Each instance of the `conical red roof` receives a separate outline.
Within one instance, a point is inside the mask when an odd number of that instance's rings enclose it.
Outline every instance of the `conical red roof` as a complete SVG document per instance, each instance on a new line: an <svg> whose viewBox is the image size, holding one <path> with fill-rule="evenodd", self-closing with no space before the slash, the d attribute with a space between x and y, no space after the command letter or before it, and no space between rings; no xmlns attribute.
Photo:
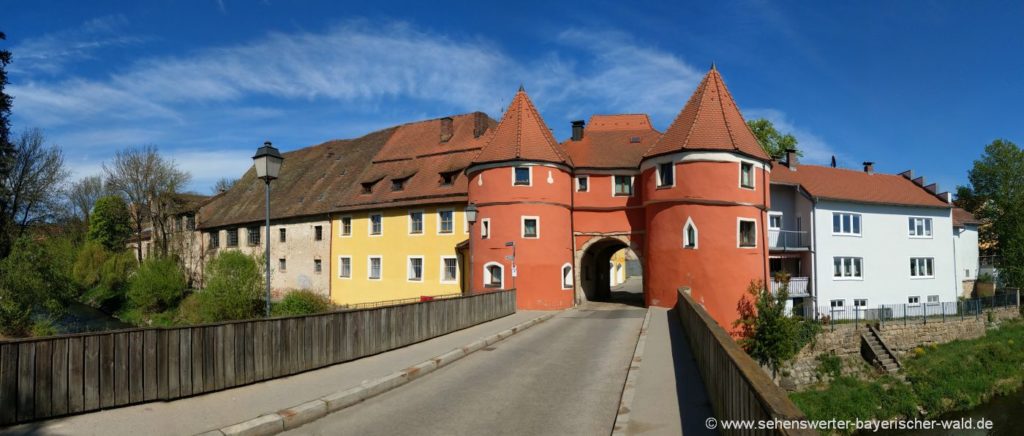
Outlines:
<svg viewBox="0 0 1024 436"><path fill-rule="evenodd" d="M644 154L645 158L685 150L723 150L734 151L765 160L770 159L746 124L733 98L729 92L718 70L713 65L683 109L659 140Z"/></svg>
<svg viewBox="0 0 1024 436"><path fill-rule="evenodd" d="M552 134L523 88L521 87L504 114L491 139L482 149L474 161L475 164L519 160L538 161L569 164L569 158L555 140Z"/></svg>

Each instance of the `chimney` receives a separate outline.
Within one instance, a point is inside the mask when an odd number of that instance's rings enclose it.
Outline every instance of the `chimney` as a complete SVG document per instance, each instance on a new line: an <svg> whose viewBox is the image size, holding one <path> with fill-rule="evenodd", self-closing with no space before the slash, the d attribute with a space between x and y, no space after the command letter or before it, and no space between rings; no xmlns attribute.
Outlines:
<svg viewBox="0 0 1024 436"><path fill-rule="evenodd" d="M864 161L863 164L864 172L870 175L874 174L874 162L868 161Z"/></svg>
<svg viewBox="0 0 1024 436"><path fill-rule="evenodd" d="M474 128L473 132L474 138L478 138L484 134L487 129L486 116L483 112L474 112Z"/></svg>
<svg viewBox="0 0 1024 436"><path fill-rule="evenodd" d="M449 141L453 135L453 119L450 117L445 117L440 120L440 142L444 143Z"/></svg>
<svg viewBox="0 0 1024 436"><path fill-rule="evenodd" d="M584 131L585 121L581 120L571 121L572 129L572 135L571 139L574 141L578 141L582 140L584 135Z"/></svg>
<svg viewBox="0 0 1024 436"><path fill-rule="evenodd" d="M798 165L798 158L797 153L795 149L786 149L785 152L786 159L786 163L790 170L795 171Z"/></svg>

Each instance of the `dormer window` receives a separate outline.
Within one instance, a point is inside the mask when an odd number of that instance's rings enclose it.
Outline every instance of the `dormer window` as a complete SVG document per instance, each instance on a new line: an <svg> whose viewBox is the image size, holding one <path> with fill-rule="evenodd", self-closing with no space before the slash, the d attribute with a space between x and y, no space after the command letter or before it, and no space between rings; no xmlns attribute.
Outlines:
<svg viewBox="0 0 1024 436"><path fill-rule="evenodd" d="M451 186L454 182L458 175L458 171L451 171L449 172L444 172L440 173L440 186Z"/></svg>
<svg viewBox="0 0 1024 436"><path fill-rule="evenodd" d="M362 193L365 194L371 194L372 192L373 186L375 185L376 181L372 182L365 182L361 184L362 186Z"/></svg>
<svg viewBox="0 0 1024 436"><path fill-rule="evenodd" d="M391 187L392 191L400 191L404 190L405 185L409 177L404 178L400 178L392 179L392 185Z"/></svg>

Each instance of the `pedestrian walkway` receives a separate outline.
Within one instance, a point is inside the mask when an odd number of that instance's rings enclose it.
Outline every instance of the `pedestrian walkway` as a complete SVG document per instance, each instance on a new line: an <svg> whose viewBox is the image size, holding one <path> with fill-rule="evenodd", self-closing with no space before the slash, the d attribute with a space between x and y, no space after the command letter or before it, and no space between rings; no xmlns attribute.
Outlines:
<svg viewBox="0 0 1024 436"><path fill-rule="evenodd" d="M1 435L45 434L52 435L191 435L223 427L286 408L356 386L366 380L381 377L409 367L479 339L499 332L542 315L543 312L521 311L512 315L399 349L337 365L288 377L194 397L167 402L155 402L21 425L0 430Z"/></svg>
<svg viewBox="0 0 1024 436"><path fill-rule="evenodd" d="M662 308L652 307L650 311L651 318L636 385L635 396L631 408L629 422L625 432L630 435L694 435L717 434L705 427L706 418L713 416L709 400L686 337L674 311Z"/></svg>

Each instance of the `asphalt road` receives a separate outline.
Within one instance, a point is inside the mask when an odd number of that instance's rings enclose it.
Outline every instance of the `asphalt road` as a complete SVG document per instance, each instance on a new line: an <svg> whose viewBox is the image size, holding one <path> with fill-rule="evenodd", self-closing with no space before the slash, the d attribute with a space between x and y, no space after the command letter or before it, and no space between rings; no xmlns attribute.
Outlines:
<svg viewBox="0 0 1024 436"><path fill-rule="evenodd" d="M645 312L643 308L613 303L589 303L579 308L568 311L512 337L470 355L421 379L296 429L287 434L352 435L606 435L611 432L624 382Z"/></svg>

